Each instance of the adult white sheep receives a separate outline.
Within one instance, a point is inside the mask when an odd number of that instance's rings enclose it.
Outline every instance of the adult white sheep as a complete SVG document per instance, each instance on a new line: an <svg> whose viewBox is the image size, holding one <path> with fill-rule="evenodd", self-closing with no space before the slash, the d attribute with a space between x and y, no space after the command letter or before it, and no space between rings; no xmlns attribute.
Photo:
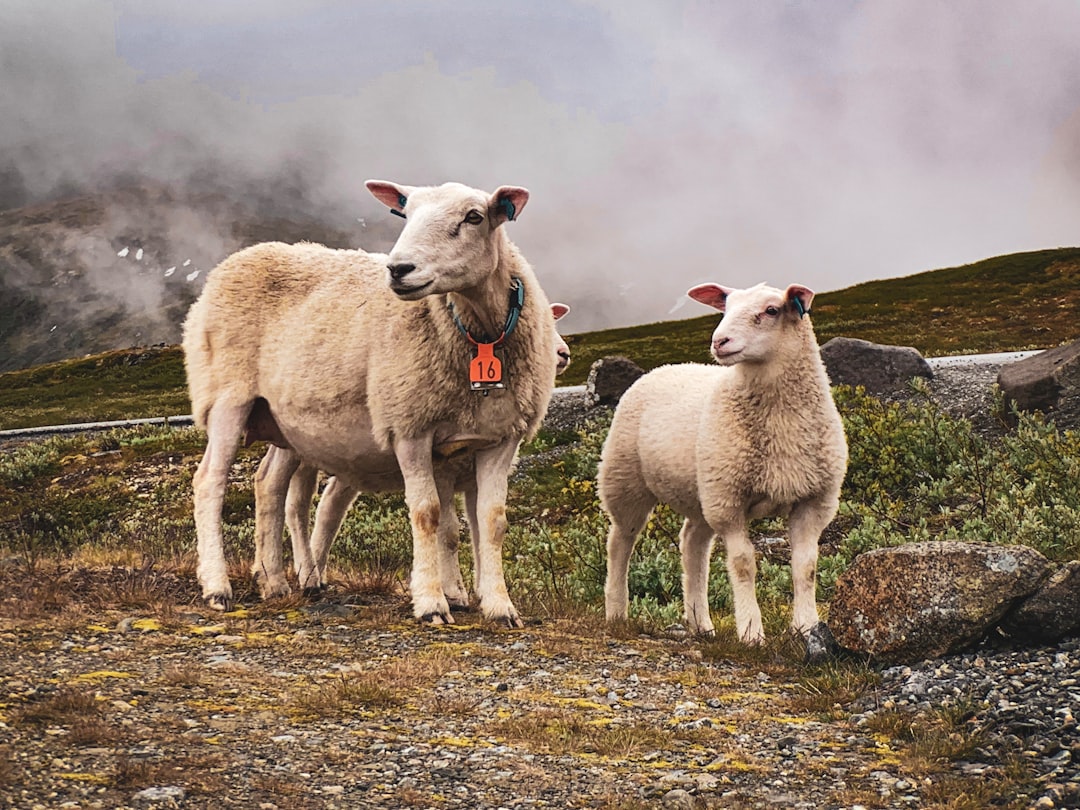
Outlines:
<svg viewBox="0 0 1080 810"><path fill-rule="evenodd" d="M518 444L542 423L555 375L554 328L549 304L532 271L501 226L521 213L528 199L527 189L504 185L491 194L455 183L423 188L371 180L366 185L373 195L407 220L389 256L313 245L261 244L236 253L215 267L184 325L185 360L196 423L207 430L207 448L193 481L202 597L213 607L226 610L233 600L222 547L221 512L228 472L241 437L275 444L256 475L256 559L279 571L287 484L302 461L332 474L359 490L405 490L413 538L412 602L416 617L436 623L453 621L439 577L437 538L448 474L446 457L470 456L475 472L482 577L478 589L484 616L516 626L522 624L506 590L501 560L508 475ZM269 580L259 568L254 571L264 597L288 591L288 583Z"/></svg>
<svg viewBox="0 0 1080 810"><path fill-rule="evenodd" d="M318 469L306 463L298 467L289 484L285 520L291 538L294 568L301 588L309 592L321 589L327 585L326 571L330 546L344 518L360 491L333 476L328 479L321 497L313 530L309 529L311 505L317 485ZM466 607L470 601L458 563L459 527L457 512L452 497L442 503L439 525L440 573L444 593L451 607ZM479 589L479 530L476 502L475 470L470 457L463 463L457 458L447 461L444 471L454 479L454 490L464 492L464 503L471 541L474 565L473 588ZM562 374L572 361L569 346L557 331L555 337L556 374ZM283 582L283 572L269 570L276 561L256 558L253 568L272 581ZM551 312L556 322L569 313L571 307L562 303L551 303ZM267 455L277 453L277 448L270 447Z"/></svg>
<svg viewBox="0 0 1080 810"><path fill-rule="evenodd" d="M770 515L788 516L794 597L792 627L805 636L818 621L815 592L819 535L836 513L847 462L847 444L808 314L814 292L795 284L785 291L761 285L743 291L705 283L690 290L688 296L725 313L712 336L711 353L720 367L695 364L663 366L641 377L621 398L602 452L597 485L601 502L611 521L607 545L606 615L609 620L626 619L628 604L628 568L633 545L657 502L667 502L686 519L680 534L685 620L690 632L711 635L714 631L708 608L708 569L715 535L723 539L733 594L736 629L740 639L756 645L765 639L755 591L756 563L748 532L748 521Z"/></svg>

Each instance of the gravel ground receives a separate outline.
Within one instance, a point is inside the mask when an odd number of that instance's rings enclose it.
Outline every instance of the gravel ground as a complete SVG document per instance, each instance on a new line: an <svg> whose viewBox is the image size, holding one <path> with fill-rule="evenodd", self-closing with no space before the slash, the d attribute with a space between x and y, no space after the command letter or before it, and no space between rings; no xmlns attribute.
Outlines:
<svg viewBox="0 0 1080 810"><path fill-rule="evenodd" d="M896 796L900 806L918 806L918 789L880 739L843 720L820 720L798 710L799 686L772 668L708 660L700 644L683 639L616 638L575 622L551 622L514 632L463 623L451 628L423 628L409 621L398 598L389 607L331 599L278 610L266 605L224 616L193 607L172 613L99 610L82 600L66 604L61 617L3 621L0 636L0 681L4 697L2 733L9 761L0 806L25 808L146 806L296 808L393 807L471 808L526 807L734 807L840 808ZM93 594L110 583L82 581L83 593Z"/></svg>
<svg viewBox="0 0 1080 810"><path fill-rule="evenodd" d="M852 703L825 709L807 702L814 692L792 660L737 664L706 644L679 637L620 636L589 620L555 620L514 631L492 628L466 612L453 628L421 628L408 619L407 597L333 591L323 601L262 604L247 595L246 608L224 616L200 607L192 576L125 570L45 573L34 582L12 567L0 570L0 808L216 807L293 808L407 807L412 808L880 808L975 807L941 798L941 784L958 778L994 797L986 806L1080 809L1080 640L1024 651L987 642L974 652L882 671L881 684ZM926 717L949 706L976 742L961 760L943 758L935 769L918 768L879 731L884 717ZM931 389L955 413L987 402L996 367L939 369ZM1025 794L992 791L1019 767L1035 779ZM557 401L551 417L558 428L578 424L580 409Z"/></svg>

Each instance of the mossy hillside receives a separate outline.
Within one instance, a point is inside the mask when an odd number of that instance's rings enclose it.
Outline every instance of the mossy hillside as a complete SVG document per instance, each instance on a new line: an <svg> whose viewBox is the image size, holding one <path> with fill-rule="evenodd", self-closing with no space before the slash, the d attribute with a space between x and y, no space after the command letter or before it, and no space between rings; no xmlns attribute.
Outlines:
<svg viewBox="0 0 1080 810"><path fill-rule="evenodd" d="M1080 338L1080 248L1061 248L996 257L965 266L925 272L903 278L875 281L816 296L814 303L814 325L820 342L842 335L881 343L912 346L927 356L1053 347ZM100 420L158 417L190 412L181 352L176 346L119 351L0 374L0 429ZM566 336L574 362L558 382L563 386L584 383L592 363L603 356L626 355L646 369L673 362L708 362L708 339L718 320L716 313L688 320L656 323Z"/></svg>
<svg viewBox="0 0 1080 810"><path fill-rule="evenodd" d="M935 270L900 278L872 281L835 291L818 293L813 302L813 321L820 344L840 335L884 344L912 346L926 356L1049 348L1080 337L1080 248L1061 248L995 257L964 266ZM698 318L565 336L574 360L560 381L564 385L585 382L591 363L603 356L625 354L647 370L671 362L708 362L708 340L719 319L715 312Z"/></svg>

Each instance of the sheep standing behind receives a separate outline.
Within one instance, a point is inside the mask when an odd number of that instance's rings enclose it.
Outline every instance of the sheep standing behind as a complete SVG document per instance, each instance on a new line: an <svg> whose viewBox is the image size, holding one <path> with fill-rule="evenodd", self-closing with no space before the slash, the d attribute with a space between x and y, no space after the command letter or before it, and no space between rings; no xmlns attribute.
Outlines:
<svg viewBox="0 0 1080 810"><path fill-rule="evenodd" d="M317 485L318 469L302 463L291 478L286 505L286 521L292 544L294 568L301 588L308 592L320 590L327 585L327 565L330 546L359 491L332 477L327 481L317 510L314 529L310 529L310 509ZM469 599L458 562L459 528L457 510L452 502L442 503L439 528L440 571L444 594L452 607L467 607ZM473 588L479 588L479 528L476 507L475 471L470 463L448 460L446 472L453 472L454 491L464 493L464 503L471 541L474 566ZM556 373L561 374L568 368L571 358L569 346L557 332L555 336ZM560 303L551 303L552 316L556 322L570 312L570 306ZM255 559L254 570L265 572L268 579L276 579L275 573L266 570L274 561ZM270 447L268 454L276 453L275 447Z"/></svg>
<svg viewBox="0 0 1080 810"><path fill-rule="evenodd" d="M268 579L265 571L279 570L286 499L290 478L302 462L326 471L361 491L405 490L413 537L412 601L415 616L434 622L453 622L439 574L438 531L456 471L448 469L449 457L467 458L475 472L482 577L478 589L484 616L513 625L522 624L506 590L501 556L506 527L507 476L520 441L535 432L544 417L555 377L555 330L549 304L532 271L501 226L521 213L529 197L526 189L504 185L491 194L454 183L433 187L412 187L370 180L366 187L407 221L389 256L313 245L261 244L233 254L212 271L184 326L185 362L196 423L207 430L207 448L193 481L202 596L213 608L226 609L233 600L223 552L221 513L229 469L242 437L274 443L256 475L256 559L267 566L254 571L264 597L288 591L287 582ZM467 338L489 345L500 337L503 386L478 393L489 381L469 378L479 351Z"/></svg>
<svg viewBox="0 0 1080 810"><path fill-rule="evenodd" d="M815 595L819 535L836 514L847 461L846 441L809 317L813 291L795 284L784 291L762 285L741 291L706 283L689 290L689 296L725 313L712 336L711 352L719 367L694 364L663 366L643 376L622 396L603 448L598 477L599 497L611 523L607 544L606 616L610 621L627 618L629 560L635 542L657 502L668 503L685 518L680 535L685 620L690 632L713 634L707 595L709 563L715 536L723 539L733 594L736 629L740 640L755 644L765 639L755 591L756 559L747 528L750 520L771 515L788 516L794 598L792 628L805 635L819 622Z"/></svg>

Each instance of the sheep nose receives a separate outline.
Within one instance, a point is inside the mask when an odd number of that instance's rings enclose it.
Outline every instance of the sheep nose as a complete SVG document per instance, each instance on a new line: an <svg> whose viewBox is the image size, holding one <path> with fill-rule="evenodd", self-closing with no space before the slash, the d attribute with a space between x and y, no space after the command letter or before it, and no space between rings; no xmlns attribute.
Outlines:
<svg viewBox="0 0 1080 810"><path fill-rule="evenodd" d="M713 344L714 349L719 350L728 343L729 343L730 339L729 337L720 338L714 339Z"/></svg>
<svg viewBox="0 0 1080 810"><path fill-rule="evenodd" d="M415 270L415 265L411 263L399 263L395 264L389 264L387 267L392 279L398 281Z"/></svg>

